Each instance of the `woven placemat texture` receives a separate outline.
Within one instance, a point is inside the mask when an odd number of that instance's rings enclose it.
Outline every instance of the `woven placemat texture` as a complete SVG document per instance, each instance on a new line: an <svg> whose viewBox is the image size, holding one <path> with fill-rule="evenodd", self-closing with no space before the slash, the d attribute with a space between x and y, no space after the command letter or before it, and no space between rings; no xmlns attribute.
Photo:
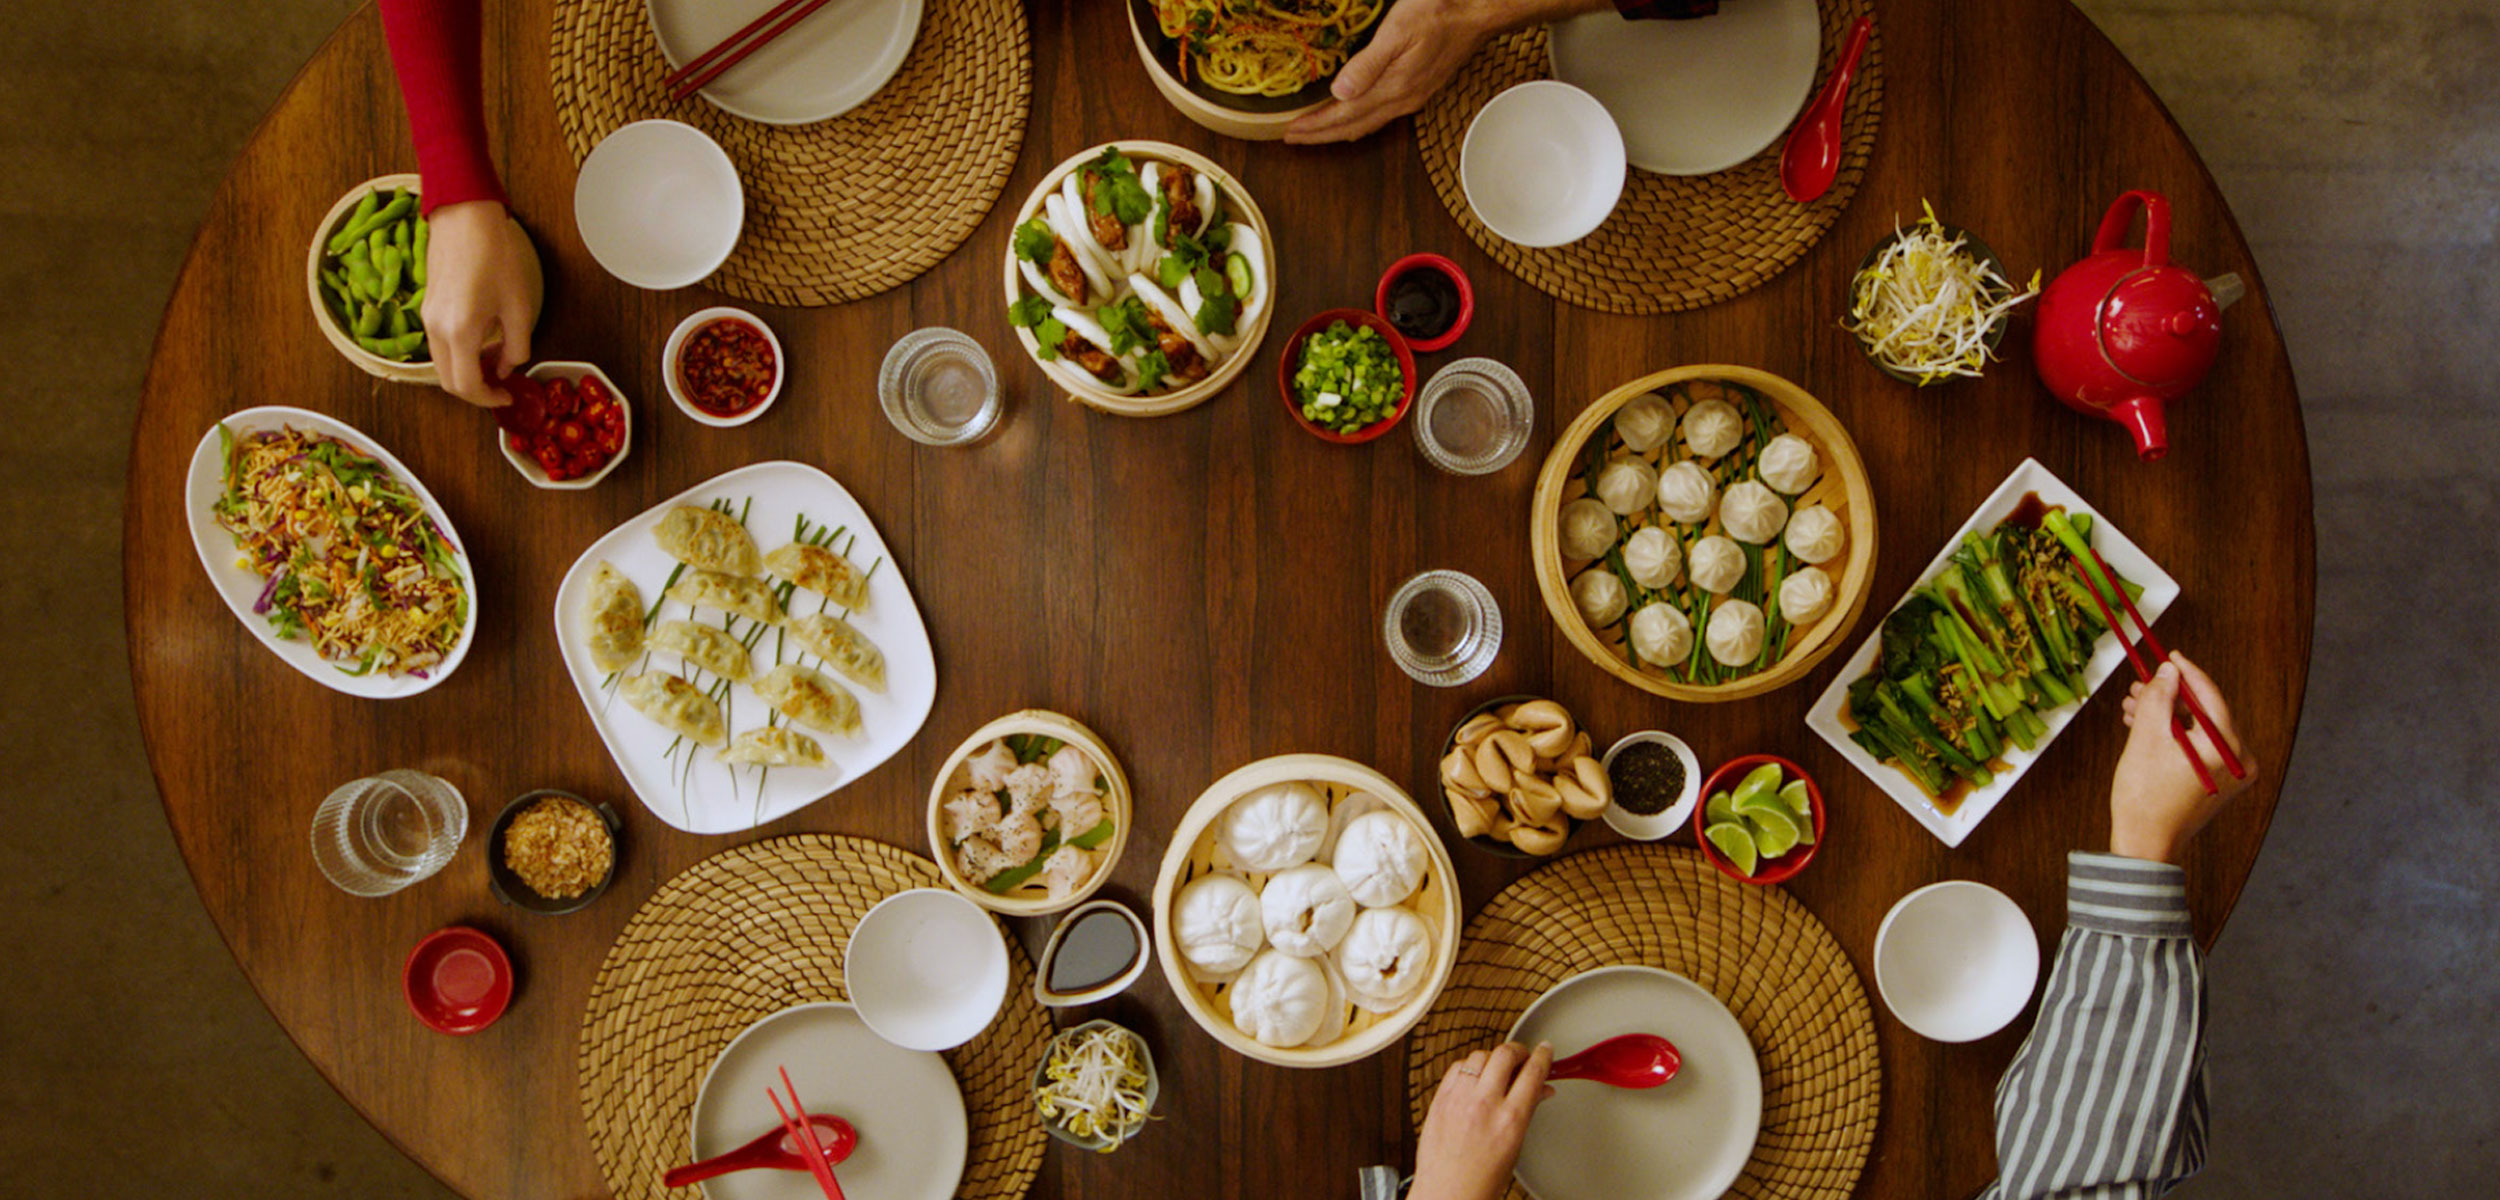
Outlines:
<svg viewBox="0 0 2500 1200"><path fill-rule="evenodd" d="M1410 1108L1419 1128L1440 1078L1465 1052L1498 1044L1528 1005L1556 983L1587 970L1624 963L1654 966L1684 975L1726 1003L1755 1047L1762 1073L1763 1123L1751 1160L1728 1194L1737 1197L1843 1200L1852 1193L1873 1144L1881 1099L1881 1070L1871 1007L1851 964L1828 929L1778 888L1746 886L1725 878L1692 850L1641 845L1610 847L1569 856L1514 882L1479 912L1466 928L1458 963L1435 1007L1412 1033L1408 1054Z"/></svg>
<svg viewBox="0 0 2500 1200"><path fill-rule="evenodd" d="M1681 177L1630 169L1618 206L1598 230L1578 242L1550 249L1528 249L1503 240L1477 220L1467 205L1459 175L1460 152L1469 123L1491 97L1518 83L1551 76L1547 33L1539 26L1490 41L1414 119L1419 152L1438 196L1466 233L1493 258L1537 288L1570 303L1613 313L1656 314L1681 311L1732 298L1769 281L1809 250L1844 210L1862 178L1876 136L1883 91L1880 29L1864 54L1846 107L1844 151L1835 184L1812 205L1798 205L1784 195L1777 174L1782 139L1741 165L1709 176ZM1874 0L1823 0L1821 54L1816 86L1829 77L1854 19L1871 13Z"/></svg>
<svg viewBox="0 0 2500 1200"><path fill-rule="evenodd" d="M944 886L935 865L895 847L859 838L801 835L748 844L705 859L664 885L638 910L610 950L587 1001L578 1054L579 1093L595 1156L616 1200L658 1200L675 1195L660 1185L663 1172L684 1160L688 1130L701 1082L712 1063L739 1033L765 1016L799 1004L847 999L840 966L852 927L880 899L907 888ZM957 1195L962 1200L1015 1200L1026 1193L1040 1166L1047 1139L1029 1097L1031 1074L1054 1030L1032 994L1032 970L1020 945L1009 937L1009 991L999 1016L981 1036L945 1056L962 1091L969 1121L968 1159Z"/></svg>
<svg viewBox="0 0 2500 1200"><path fill-rule="evenodd" d="M1017 159L1030 105L1030 50L1026 17L1019 0L928 0L914 47L894 78L872 98L839 117L802 126L771 126L730 115L699 97L671 102L662 83L670 69L646 14L646 0L557 0L551 39L551 77L559 123L577 164L610 132L632 121L663 116L699 127L721 144L739 172L747 204L740 243L706 285L745 300L782 305L815 306L860 299L908 282L942 260L971 234L994 205Z"/></svg>

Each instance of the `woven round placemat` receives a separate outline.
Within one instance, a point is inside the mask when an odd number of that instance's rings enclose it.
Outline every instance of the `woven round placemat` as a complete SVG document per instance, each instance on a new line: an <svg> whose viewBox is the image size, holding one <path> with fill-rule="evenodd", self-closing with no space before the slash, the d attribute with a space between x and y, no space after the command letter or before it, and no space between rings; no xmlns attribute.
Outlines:
<svg viewBox="0 0 2500 1200"><path fill-rule="evenodd" d="M1026 17L1019 0L953 0L928 4L911 54L887 85L859 107L832 119L800 126L771 126L730 115L699 97L672 102L662 82L670 69L646 14L646 0L557 0L551 39L551 77L559 123L577 164L610 132L632 121L663 116L699 127L721 144L739 172L747 207L738 246L706 285L746 300L809 307L861 299L909 281L939 262L972 233L995 203L1018 156L1030 104L1030 53Z"/></svg>
<svg viewBox="0 0 2500 1200"><path fill-rule="evenodd" d="M1465 1052L1499 1043L1529 1004L1565 978L1602 966L1640 963L1681 973L1725 1003L1748 1034L1760 1062L1763 1093L1762 1126L1751 1159L1728 1195L1843 1200L1852 1193L1872 1146L1881 1100L1881 1072L1871 1006L1849 961L1827 928L1782 891L1729 881L1692 850L1628 844L1572 855L1518 880L1495 897L1468 925L1456 967L1434 1008L1413 1033L1408 1052L1410 1108L1419 1128L1438 1081Z"/></svg>
<svg viewBox="0 0 2500 1200"><path fill-rule="evenodd" d="M616 1200L656 1200L674 1195L659 1182L665 1170L684 1161L693 1106L709 1066L739 1033L765 1016L802 1003L847 999L840 963L854 923L883 897L908 888L945 886L934 864L889 845L858 838L800 835L744 845L705 859L662 886L636 913L611 948L590 993L578 1051L579 1093L595 1156ZM1032 970L1019 943L1009 938L1009 991L999 1016L980 1037L944 1055L963 1093L969 1124L968 1158L957 1195L963 1200L1015 1200L1025 1195L1040 1165L1047 1138L1029 1099L1030 1076L1054 1030L1031 992Z"/></svg>
<svg viewBox="0 0 2500 1200"><path fill-rule="evenodd" d="M1682 311L1731 298L1766 283L1809 250L1844 210L1862 178L1875 139L1883 89L1880 29L1870 41L1846 105L1844 152L1836 181L1827 193L1809 206L1788 200L1777 177L1781 141L1734 168L1704 176L1671 176L1630 169L1618 206L1598 230L1576 243L1548 249L1527 249L1498 237L1470 212L1459 177L1460 152L1469 124L1489 99L1511 86L1551 75L1547 33L1540 25L1490 41L1414 119L1418 148L1430 179L1445 206L1470 237L1491 256L1539 290L1580 306L1614 313L1655 314ZM1821 0L1822 40L1816 86L1829 77L1852 21L1872 12L1873 0Z"/></svg>

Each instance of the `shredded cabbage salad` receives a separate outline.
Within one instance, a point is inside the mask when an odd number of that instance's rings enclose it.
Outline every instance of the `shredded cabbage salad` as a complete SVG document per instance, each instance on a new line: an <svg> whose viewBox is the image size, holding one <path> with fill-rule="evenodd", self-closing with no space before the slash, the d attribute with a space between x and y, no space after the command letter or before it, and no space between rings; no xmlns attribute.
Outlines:
<svg viewBox="0 0 2500 1200"><path fill-rule="evenodd" d="M2040 275L2036 270L2025 287L2018 290L1997 269L1970 249L1965 236L1948 232L1924 200L1922 219L1905 231L1896 224L1895 238L1853 279L1851 312L1842 326L1858 336L1873 359L1885 367L1917 377L1921 386L1953 377L1977 377L1994 354L1987 343L1991 333L2015 307L2040 293Z"/></svg>
<svg viewBox="0 0 2500 1200"><path fill-rule="evenodd" d="M1035 1088L1035 1099L1041 1118L1082 1138L1104 1140L1098 1151L1109 1154L1148 1121L1147 1077L1143 1045L1134 1033L1115 1025L1105 1024L1062 1032L1046 1049L1043 1079Z"/></svg>

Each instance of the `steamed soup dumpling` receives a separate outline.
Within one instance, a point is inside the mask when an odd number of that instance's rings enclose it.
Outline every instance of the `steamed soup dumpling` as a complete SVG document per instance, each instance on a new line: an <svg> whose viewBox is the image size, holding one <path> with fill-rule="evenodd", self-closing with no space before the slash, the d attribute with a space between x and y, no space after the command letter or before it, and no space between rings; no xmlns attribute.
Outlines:
<svg viewBox="0 0 2500 1200"><path fill-rule="evenodd" d="M1688 660L1692 649L1692 626L1685 614L1670 604L1657 602L1645 606L1634 614L1629 625L1629 641L1632 649L1642 662L1657 665L1677 664Z"/></svg>
<svg viewBox="0 0 2500 1200"><path fill-rule="evenodd" d="M1693 455L1704 458L1715 458L1735 448L1743 438L1744 422L1734 406L1723 400L1711 399L1693 405L1685 414L1683 428L1686 445Z"/></svg>
<svg viewBox="0 0 2500 1200"><path fill-rule="evenodd" d="M1745 601L1731 599L1721 601L1709 618L1706 639L1711 656L1723 665L1734 667L1752 664L1760 654L1765 634L1765 617L1758 605Z"/></svg>
<svg viewBox="0 0 2500 1200"><path fill-rule="evenodd" d="M1814 621L1830 609L1834 598L1834 586L1830 576L1819 567L1807 566L1784 579L1778 589L1778 600L1783 618L1791 624L1801 626Z"/></svg>
<svg viewBox="0 0 2500 1200"><path fill-rule="evenodd" d="M1415 828L1403 817L1385 809L1367 814L1349 822L1337 842L1331 864L1354 900L1366 908L1377 908L1401 904L1420 887L1430 861L1428 852Z"/></svg>
<svg viewBox="0 0 2500 1200"><path fill-rule="evenodd" d="M1593 492L1612 513L1629 516L1649 508L1657 486L1657 472L1648 464L1636 459L1615 460L1605 467L1598 477Z"/></svg>
<svg viewBox="0 0 2500 1200"><path fill-rule="evenodd" d="M1303 1045L1318 1032L1326 1016L1331 990L1325 973L1317 960L1290 955L1271 949L1259 953L1233 982L1227 995L1234 1027L1266 1046L1285 1048Z"/></svg>
<svg viewBox="0 0 2500 1200"><path fill-rule="evenodd" d="M1656 492L1658 509L1669 519L1683 524L1699 524L1709 520L1717 499L1715 482L1708 472L1695 462L1684 460L1674 464L1659 476Z"/></svg>
<svg viewBox="0 0 2500 1200"><path fill-rule="evenodd" d="M1239 867L1252 872L1280 871L1310 861L1325 836L1328 824L1327 803L1321 792L1308 782L1296 781L1269 785L1234 800L1217 820L1217 837Z"/></svg>
<svg viewBox="0 0 2500 1200"><path fill-rule="evenodd" d="M1837 556L1845 545L1845 528L1840 518L1830 509L1820 504L1811 504L1798 509L1791 517L1785 533L1785 543L1790 552L1809 564L1821 564Z"/></svg>
<svg viewBox="0 0 2500 1200"><path fill-rule="evenodd" d="M1692 546L1687 563L1688 573L1694 585L1714 594L1725 595L1741 581L1747 569L1747 556L1733 541L1723 536L1711 535L1701 539Z"/></svg>
<svg viewBox="0 0 2500 1200"><path fill-rule="evenodd" d="M1766 544L1776 540L1789 519L1787 505L1771 489L1752 479L1730 485L1720 503L1720 519L1726 534L1740 541L1758 545Z"/></svg>
<svg viewBox="0 0 2500 1200"><path fill-rule="evenodd" d="M1228 874L1211 874L1192 881L1175 898L1173 914L1174 938L1181 956L1189 966L1208 975L1229 976L1245 967L1265 943L1259 898L1244 880Z"/></svg>
<svg viewBox="0 0 2500 1200"><path fill-rule="evenodd" d="M1624 543L1622 561L1627 573L1642 587L1654 590L1665 588L1672 583L1682 570L1682 552L1678 543L1662 528L1651 526L1636 530Z"/></svg>
<svg viewBox="0 0 2500 1200"><path fill-rule="evenodd" d="M1378 1014L1392 1011L1418 992L1432 966L1434 949L1429 929L1421 918L1406 908L1369 908L1359 915L1332 959L1355 1006Z"/></svg>
<svg viewBox="0 0 2500 1200"><path fill-rule="evenodd" d="M1269 879L1259 896L1263 928L1269 944L1277 950L1300 957L1319 957L1334 948L1352 925L1357 906L1342 878L1329 866L1313 863L1283 871Z"/></svg>
<svg viewBox="0 0 2500 1200"><path fill-rule="evenodd" d="M1779 492L1793 496L1803 493L1812 485L1819 472L1819 456L1810 443L1793 433L1782 433L1766 443L1758 460L1757 470L1763 482Z"/></svg>
<svg viewBox="0 0 2500 1200"><path fill-rule="evenodd" d="M1653 392L1636 397L1625 404L1613 418L1615 432L1632 452L1643 454L1651 452L1664 443L1673 431L1674 414L1664 399Z"/></svg>
<svg viewBox="0 0 2500 1200"><path fill-rule="evenodd" d="M1621 618L1628 604L1628 596L1620 580L1602 564L1585 570L1571 581L1570 588L1575 603L1584 619L1591 627L1601 628L1612 624Z"/></svg>
<svg viewBox="0 0 2500 1200"><path fill-rule="evenodd" d="M1601 557L1615 544L1619 529L1616 517L1603 502L1593 497L1583 497L1563 505L1558 519L1562 557L1574 560L1589 560Z"/></svg>

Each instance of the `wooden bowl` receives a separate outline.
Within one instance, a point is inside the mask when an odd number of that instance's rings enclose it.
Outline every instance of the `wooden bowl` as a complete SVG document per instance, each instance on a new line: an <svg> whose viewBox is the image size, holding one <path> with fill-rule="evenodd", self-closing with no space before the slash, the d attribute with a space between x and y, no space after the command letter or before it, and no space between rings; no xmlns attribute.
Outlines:
<svg viewBox="0 0 2500 1200"><path fill-rule="evenodd" d="M1144 0L1130 0L1128 6L1133 45L1156 90L1175 108L1193 122L1220 135L1251 141L1281 140L1289 123L1329 101L1328 79L1316 83L1317 98L1295 103L1293 98L1243 97L1247 103L1267 102L1277 106L1267 110L1222 104L1196 92L1176 78L1157 53L1160 25L1150 37L1140 15Z"/></svg>
<svg viewBox="0 0 2500 1200"><path fill-rule="evenodd" d="M1758 696L1800 679L1835 648L1864 610L1872 580L1878 532L1874 503L1864 464L1845 428L1832 413L1797 385L1768 372L1731 365L1702 364L1664 370L1623 384L1592 404L1558 438L1540 471L1530 513L1531 554L1540 590L1550 614L1574 648L1618 678L1657 695L1683 701L1714 702ZM1793 510L1820 501L1842 519L1849 536L1843 557L1822 567L1835 576L1836 595L1831 610L1793 636L1785 656L1761 672L1712 686L1686 683L1649 668L1635 668L1623 652L1624 632L1591 630L1569 594L1568 581L1585 563L1561 559L1558 524L1562 505L1588 492L1580 473L1591 437L1623 406L1638 396L1695 380L1723 380L1750 387L1775 409L1789 430L1813 444L1824 466L1821 478L1803 495L1783 498ZM1683 455L1680 431L1647 459L1671 464ZM1708 529L1719 529L1715 512Z"/></svg>
<svg viewBox="0 0 2500 1200"><path fill-rule="evenodd" d="M994 720L979 728L950 755L932 783L926 822L933 857L950 887L983 908L1009 916L1037 916L1060 912L1083 902L1109 877L1129 838L1133 819L1132 794L1122 766L1095 732L1077 720L1049 710L1027 709ZM992 741L1015 734L1039 734L1076 746L1099 763L1108 785L1104 801L1105 814L1115 823L1111 840L1101 851L1094 874L1070 894L1053 900L1037 888L998 895L968 880L957 870L942 823L942 805L967 784L961 779L968 758Z"/></svg>
<svg viewBox="0 0 2500 1200"><path fill-rule="evenodd" d="M434 384L438 377L433 361L397 362L365 351L336 321L321 291L319 274L324 262L326 242L367 194L382 190L405 190L421 195L420 177L410 172L380 176L353 187L333 205L317 226L311 238L306 261L306 290L317 324L326 339L344 358L372 376L401 383ZM543 293L543 280L535 248L516 220L509 227L521 246L529 266L530 285L533 296Z"/></svg>
<svg viewBox="0 0 2500 1200"><path fill-rule="evenodd" d="M1039 345L1030 329L1013 330L1032 362L1071 398L1099 410L1125 416L1161 416L1184 411L1221 393L1254 359L1276 309L1275 242L1267 222L1246 189L1229 172L1199 154L1174 144L1144 140L1122 140L1089 147L1056 164L1027 198L1010 224L1010 244L1002 255L1005 304L1013 305L1023 293L1024 284L1012 249L1012 230L1032 218L1067 175L1112 145L1128 153L1182 164L1213 177L1260 238L1265 282L1271 294L1229 359L1205 379L1178 391L1150 394L1120 395L1099 387L1089 376L1060 362L1042 362L1036 355Z"/></svg>
<svg viewBox="0 0 2500 1200"><path fill-rule="evenodd" d="M1453 969L1460 930L1460 896L1452 862L1429 820L1404 791L1378 771L1339 757L1314 754L1290 754L1254 761L1217 780L1188 809L1171 838L1157 878L1153 898L1156 953L1168 983L1191 1018L1223 1045L1253 1059L1286 1067L1315 1068L1336 1066L1366 1058L1400 1038L1430 1009ZM1372 1014L1349 1004L1350 1019L1340 1037L1324 1045L1272 1048L1237 1030L1230 1019L1225 985L1192 980L1178 951L1172 924L1173 902L1181 886L1213 870L1213 823L1228 805L1251 790L1295 780L1313 783L1326 792L1332 809L1354 791L1370 792L1412 823L1427 848L1432 863L1422 884L1404 905L1423 919L1434 939L1434 961L1425 984L1395 1012ZM1265 885L1267 873L1243 873L1254 890Z"/></svg>

